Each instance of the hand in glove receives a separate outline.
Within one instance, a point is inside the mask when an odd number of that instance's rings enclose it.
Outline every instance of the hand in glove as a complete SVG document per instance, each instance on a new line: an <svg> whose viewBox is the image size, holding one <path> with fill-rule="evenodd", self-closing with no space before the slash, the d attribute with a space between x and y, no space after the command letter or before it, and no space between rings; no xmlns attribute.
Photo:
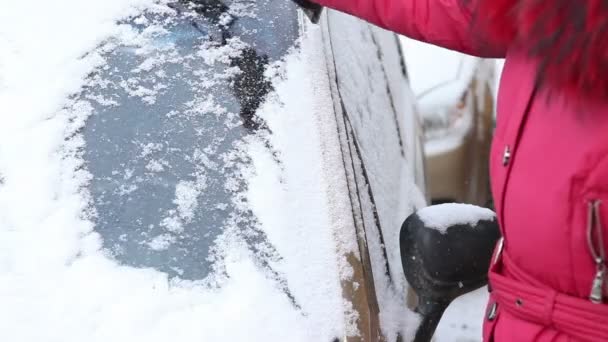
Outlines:
<svg viewBox="0 0 608 342"><path fill-rule="evenodd" d="M315 3L313 3L307 0L291 0L294 2L300 7L313 23L317 23L319 21L323 8L322 6Z"/></svg>

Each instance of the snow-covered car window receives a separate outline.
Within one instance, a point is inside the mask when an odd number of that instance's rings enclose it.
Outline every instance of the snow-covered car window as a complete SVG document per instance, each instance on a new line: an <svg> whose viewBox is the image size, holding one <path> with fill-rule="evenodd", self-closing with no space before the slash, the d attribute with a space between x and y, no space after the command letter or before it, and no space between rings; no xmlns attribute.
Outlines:
<svg viewBox="0 0 608 342"><path fill-rule="evenodd" d="M90 76L93 80L82 94L94 107L84 130L85 145L84 158L92 175L90 189L96 217L96 231L101 234L105 247L119 262L136 267L150 267L184 279L202 279L209 273L218 236L229 229L243 237L263 260L263 253L271 254L272 246L265 244L264 234L256 229L255 219L241 199L235 197L246 185L241 172L248 161L241 147L243 138L253 131L264 128L264 124L254 113L272 87L264 74L268 64L285 56L298 37L296 8L283 0L265 0L257 3L243 2L196 1L171 4L175 12L145 14L131 20L130 40L108 48L106 67Z"/></svg>
<svg viewBox="0 0 608 342"><path fill-rule="evenodd" d="M415 136L413 109L394 36L338 12L325 11L319 25L311 24L290 0L108 0L100 1L58 0L30 2L11 1L0 12L0 103L0 155L0 341L309 341L374 340L382 334L389 341L405 339L415 316L405 308L404 285L397 256L397 232L402 219L423 201L422 188L416 187L412 170L423 171L415 161L418 146L410 142Z"/></svg>

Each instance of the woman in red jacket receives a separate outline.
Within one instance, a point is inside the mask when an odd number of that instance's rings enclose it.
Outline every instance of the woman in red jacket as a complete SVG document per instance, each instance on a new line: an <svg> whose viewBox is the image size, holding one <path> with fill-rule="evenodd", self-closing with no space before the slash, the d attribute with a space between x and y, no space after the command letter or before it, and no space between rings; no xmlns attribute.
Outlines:
<svg viewBox="0 0 608 342"><path fill-rule="evenodd" d="M314 0L319 4L352 14L378 25L416 39L476 56L506 58L498 99L498 122L490 158L493 195L504 239L503 247L497 248L496 261L490 270L491 298L484 327L484 340L504 342L533 341L608 341L608 301L605 251L608 247L608 0Z"/></svg>

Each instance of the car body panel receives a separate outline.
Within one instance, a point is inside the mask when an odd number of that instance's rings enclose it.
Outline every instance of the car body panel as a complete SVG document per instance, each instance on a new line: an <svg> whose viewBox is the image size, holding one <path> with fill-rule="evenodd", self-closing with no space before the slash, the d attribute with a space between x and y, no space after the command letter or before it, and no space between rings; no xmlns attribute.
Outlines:
<svg viewBox="0 0 608 342"><path fill-rule="evenodd" d="M356 219L355 223L360 249L361 270L368 283L366 296L355 301L363 311L369 312L367 322L363 318L359 323L363 331L367 331L365 340L377 340L390 318L381 313L388 312L410 319L407 312L406 286L401 268L398 244L398 233L403 218L416 209L425 205L424 192L424 178L420 176L424 169L421 152L415 150L420 147L420 133L413 98L401 61L401 54L396 36L383 30L362 24L358 19L335 12L329 12L326 29L330 39L326 44L333 57L330 62L334 68L329 76L336 81L334 92L339 125L344 148L343 153L346 162L350 191ZM396 335L382 337L391 340L409 334L403 330Z"/></svg>

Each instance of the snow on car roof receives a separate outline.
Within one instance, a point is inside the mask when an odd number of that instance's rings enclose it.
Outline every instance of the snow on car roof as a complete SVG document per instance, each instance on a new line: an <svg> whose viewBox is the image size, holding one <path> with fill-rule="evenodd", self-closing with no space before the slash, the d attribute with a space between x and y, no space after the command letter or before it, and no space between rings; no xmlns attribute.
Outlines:
<svg viewBox="0 0 608 342"><path fill-rule="evenodd" d="M333 225L325 183L317 181L331 173L320 160L321 143L309 137L319 135L319 114L332 105L330 96L321 92L328 77L310 70L310 63L324 64L323 54L319 52L319 29L307 28L310 36L301 40L301 50L292 49L272 66L274 91L257 112L274 133L249 134L239 141L234 151L249 162L238 169L248 186L235 188L239 195L234 197L255 215L268 243L255 244L256 252L229 225L216 239L208 257L212 269L205 279L184 279L153 267L132 265L104 247L104 239L95 220L102 214L91 205L98 197L91 187L96 177L84 159L91 140L82 132L98 103L108 108L122 106L115 98L82 97L84 87L102 89L109 85L94 80L96 71L113 72L107 57L120 45L146 50L141 32L160 38L168 32L164 26L149 23L141 11L160 14L174 13L165 3L148 0L114 0L98 1L61 0L32 2L6 1L0 14L0 216L0 340L23 341L247 341L325 341L354 332L345 317L356 317L356 313L342 304L341 267L336 246L350 246L327 228ZM181 179L168 191L174 208L166 223L167 234L143 241L154 252L170 247L200 204L194 199L206 190L206 179L196 173L188 179ZM152 106L164 89L150 89L126 80L124 89L137 101ZM205 102L195 108L216 116L231 110ZM126 141L141 147L141 154L148 158L159 151L158 145ZM145 166L146 172L160 172L173 166L158 160ZM157 61L141 63L137 72L149 72ZM135 31L126 18L132 18L144 31ZM218 51L210 48L202 56L215 59L209 53ZM129 176L110 172L108 177ZM252 13L243 9L243 17ZM122 189L128 195L132 187ZM239 6L247 2L232 1Z"/></svg>

